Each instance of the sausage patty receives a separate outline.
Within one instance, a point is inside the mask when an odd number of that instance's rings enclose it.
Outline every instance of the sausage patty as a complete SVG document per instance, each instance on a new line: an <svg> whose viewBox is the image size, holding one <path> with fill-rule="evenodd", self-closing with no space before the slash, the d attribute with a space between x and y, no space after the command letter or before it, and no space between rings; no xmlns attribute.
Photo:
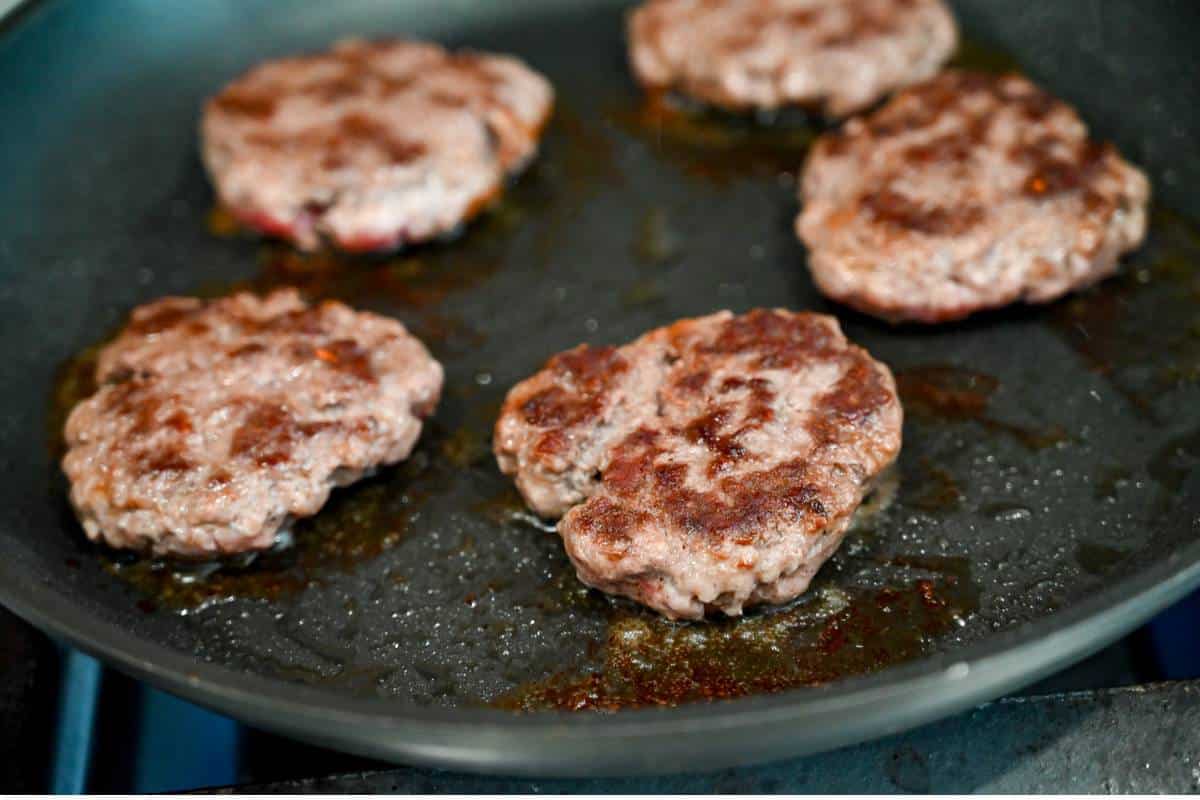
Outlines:
<svg viewBox="0 0 1200 800"><path fill-rule="evenodd" d="M844 115L865 108L895 89L933 76L958 45L955 21L942 0L650 0L630 14L628 21L629 58L638 81L651 90L674 90L713 105L735 110L750 109L772 110L791 105L816 108L830 115Z"/></svg>
<svg viewBox="0 0 1200 800"><path fill-rule="evenodd" d="M821 564L837 549L853 514L881 471L895 459L900 448L902 414L891 371L845 339L835 319L819 314L757 309L740 317L725 312L664 326L621 348L581 346L553 357L543 370L510 390L495 429L494 449L502 471L513 476L527 504L544 517L563 516L557 527L582 582L605 591L633 598L671 618L700 618L711 610L738 616L749 604L785 602L802 593Z"/></svg>
<svg viewBox="0 0 1200 800"><path fill-rule="evenodd" d="M829 297L885 319L936 322L960 318L979 310L1018 302L1045 302L1110 275L1117 269L1119 256L1143 242L1150 185L1143 173L1122 159L1111 145L1093 141L1074 110L1021 77L950 72L899 94L881 109L819 139L810 155L801 178L802 211L796 223L799 236L809 248L809 265L818 287Z"/></svg>
<svg viewBox="0 0 1200 800"><path fill-rule="evenodd" d="M421 42L344 40L324 54L280 59L262 64L228 85L205 105L202 123L202 156L222 203L250 227L291 240L304 249L316 249L323 239L348 251L384 250L442 235L474 215L501 191L505 177L521 170L535 155L540 134L552 108L553 92L546 80L513 57L462 51L453 54L438 46Z"/></svg>
<svg viewBox="0 0 1200 800"><path fill-rule="evenodd" d="M205 558L271 547L279 530L293 518L316 514L334 487L349 484L377 466L407 458L441 393L442 369L421 344L396 321L330 302L308 307L294 290L281 290L261 299L249 293L209 302L191 298L166 298L135 309L126 330L100 353L96 374L99 392L79 404L67 419L64 470L71 483L70 498L89 538L115 547L194 558Z"/></svg>

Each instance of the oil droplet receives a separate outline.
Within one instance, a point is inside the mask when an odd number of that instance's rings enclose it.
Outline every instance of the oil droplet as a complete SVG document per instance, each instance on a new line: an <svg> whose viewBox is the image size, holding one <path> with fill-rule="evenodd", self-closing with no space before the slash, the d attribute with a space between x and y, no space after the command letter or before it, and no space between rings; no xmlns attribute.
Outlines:
<svg viewBox="0 0 1200 800"><path fill-rule="evenodd" d="M980 509L980 513L1000 522L1023 522L1032 519L1033 515L1032 510L1024 506L1005 503L996 503L986 505Z"/></svg>

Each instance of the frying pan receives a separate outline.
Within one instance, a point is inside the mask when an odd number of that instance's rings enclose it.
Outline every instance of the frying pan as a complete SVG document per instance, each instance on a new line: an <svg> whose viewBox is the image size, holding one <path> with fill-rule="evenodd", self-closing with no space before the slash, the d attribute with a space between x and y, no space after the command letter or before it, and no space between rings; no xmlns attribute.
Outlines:
<svg viewBox="0 0 1200 800"><path fill-rule="evenodd" d="M1149 241L1115 280L1049 307L1008 309L942 328L890 327L825 303L814 290L793 234L794 174L817 123L787 115L771 123L646 108L624 69L621 5L608 2L211 2L179 4L49 0L11 17L0 35L0 331L0 601L30 621L138 678L259 726L379 758L483 771L570 774L706 769L821 750L906 728L1010 691L1105 645L1200 583L1200 480L1198 290L1200 186L1197 9L1191 2L956 2L969 43L960 60L987 68L1015 63L1064 98L1153 177L1157 201ZM488 455L488 432L505 389L577 341L621 342L678 317L765 305L836 312L849 335L897 370L908 416L894 499L864 521L798 604L738 621L675 626L579 587L554 535L525 515ZM167 293L215 294L287 283L398 317L423 337L447 367L448 393L413 460L335 495L325 512L296 527L294 546L205 575L119 556L87 544L69 510L57 461L64 408L87 391L87 349L114 331L132 306ZM561 101L539 162L515 183L503 204L456 239L377 260L303 256L231 231L218 212L196 155L196 114L203 99L252 62L323 46L338 35L398 33L514 52L554 81Z"/></svg>

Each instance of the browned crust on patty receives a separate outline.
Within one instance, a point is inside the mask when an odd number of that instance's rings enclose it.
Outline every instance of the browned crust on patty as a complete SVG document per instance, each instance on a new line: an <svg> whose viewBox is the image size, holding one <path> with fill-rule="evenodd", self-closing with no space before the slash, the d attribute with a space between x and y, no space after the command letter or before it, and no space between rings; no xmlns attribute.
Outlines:
<svg viewBox="0 0 1200 800"><path fill-rule="evenodd" d="M202 123L203 157L223 204L248 225L312 249L325 240L345 250L382 250L444 234L476 214L502 190L504 177L521 171L536 154L539 138L552 110L553 91L543 77L512 57L468 51L451 52L416 40L341 40L328 52L265 62L229 84L206 104Z"/></svg>
<svg viewBox="0 0 1200 800"><path fill-rule="evenodd" d="M377 466L407 457L440 394L443 370L398 322L331 302L308 306L293 289L258 298L247 293L209 302L193 298L167 298L135 309L125 330L99 354L96 375L99 391L73 409L66 425L63 467L71 483L71 499L89 537L117 547L199 558L270 547L277 531L291 519L316 513L335 486L347 484Z"/></svg>
<svg viewBox="0 0 1200 800"><path fill-rule="evenodd" d="M1023 78L952 71L897 95L879 110L819 139L811 152L801 180L802 211L797 221L797 232L809 248L809 264L819 288L834 299L888 320L943 321L1017 301L1044 302L1112 274L1122 254L1138 246L1144 237L1149 186L1144 175L1121 158L1111 144L1094 141L1073 109Z"/></svg>
<svg viewBox="0 0 1200 800"><path fill-rule="evenodd" d="M712 609L736 615L748 604L786 600L802 592L812 574L836 547L852 514L875 477L899 451L901 413L890 371L844 339L834 319L819 314L758 310L736 317L726 312L661 328L622 348L579 348L552 359L544 370L511 390L499 418L494 442L501 469L514 476L532 508L551 517L566 512L558 528L582 580L607 591L630 596L670 616L697 617Z"/></svg>
<svg viewBox="0 0 1200 800"><path fill-rule="evenodd" d="M931 77L957 47L957 30L953 17L941 0L704 0L648 0L628 15L629 60L637 80L650 91L675 91L710 104L733 110L759 109L770 110L790 105L819 109L830 115L845 115L869 106L892 90Z"/></svg>

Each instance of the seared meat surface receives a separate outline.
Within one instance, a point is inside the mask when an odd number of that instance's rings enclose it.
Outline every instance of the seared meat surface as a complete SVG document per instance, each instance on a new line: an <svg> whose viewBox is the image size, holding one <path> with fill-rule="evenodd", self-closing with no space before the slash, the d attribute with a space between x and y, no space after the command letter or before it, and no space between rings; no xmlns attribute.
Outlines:
<svg viewBox="0 0 1200 800"><path fill-rule="evenodd" d="M207 558L272 546L277 532L293 518L316 514L334 487L346 485L379 466L407 458L440 396L443 369L399 322L330 302L309 307L294 290L281 290L262 298L247 293L209 302L191 298L166 298L135 309L126 330L99 354L96 377L101 389L71 411L65 433L68 449L62 464L71 484L70 498L89 538L120 548L193 558Z"/></svg>
<svg viewBox="0 0 1200 800"><path fill-rule="evenodd" d="M1111 145L1094 141L1074 110L1021 77L987 75L953 71L897 95L881 109L819 139L811 153L801 179L802 211L797 221L797 232L809 249L809 265L819 289L832 298L885 319L939 322L1015 302L1047 302L1114 273L1121 255L1137 247L1145 237L1149 182L1143 173L1122 159Z"/></svg>
<svg viewBox="0 0 1200 800"><path fill-rule="evenodd" d="M895 89L932 77L957 47L957 31L953 17L941 0L649 0L631 14L628 21L629 56L637 80L650 90L673 90L716 106L734 110L751 109L772 110L791 105L818 109L838 117L868 107Z"/></svg>
<svg viewBox="0 0 1200 800"><path fill-rule="evenodd" d="M291 240L304 249L315 249L324 240L342 249L356 251L386 250L451 232L501 192L505 178L521 170L535 155L541 131L551 112L554 91L543 77L512 57L464 51L451 53L438 46L421 42L344 40L324 54L279 59L262 64L229 84L205 105L202 123L202 156L222 203L249 226Z"/></svg>
<svg viewBox="0 0 1200 800"><path fill-rule="evenodd" d="M672 618L700 618L712 610L738 616L750 604L785 602L802 593L819 567L838 547L855 510L900 449L902 413L891 371L845 339L835 319L820 314L758 310L737 317L726 311L660 328L621 348L582 346L553 357L543 370L511 389L496 426L494 448L502 471L513 476L528 505L545 517L563 516L557 527L582 582L605 591L628 596Z"/></svg>

